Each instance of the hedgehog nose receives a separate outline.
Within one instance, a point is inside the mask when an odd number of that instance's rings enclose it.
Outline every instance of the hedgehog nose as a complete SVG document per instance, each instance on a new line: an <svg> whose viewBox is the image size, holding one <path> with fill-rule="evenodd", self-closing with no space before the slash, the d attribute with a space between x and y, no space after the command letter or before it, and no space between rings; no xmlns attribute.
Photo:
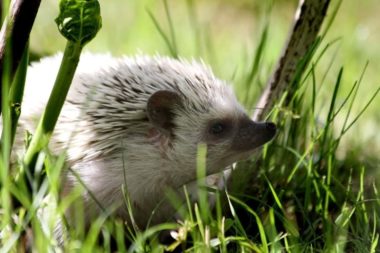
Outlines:
<svg viewBox="0 0 380 253"><path fill-rule="evenodd" d="M237 150L246 150L246 151L254 149L266 143L272 139L275 135L277 130L275 129L277 128L275 124L271 122L255 122L247 118L241 120L238 129L237 133L234 137L232 144L232 149Z"/></svg>
<svg viewBox="0 0 380 253"><path fill-rule="evenodd" d="M271 131L276 131L276 125L272 122L266 122L265 125L266 129L270 130Z"/></svg>

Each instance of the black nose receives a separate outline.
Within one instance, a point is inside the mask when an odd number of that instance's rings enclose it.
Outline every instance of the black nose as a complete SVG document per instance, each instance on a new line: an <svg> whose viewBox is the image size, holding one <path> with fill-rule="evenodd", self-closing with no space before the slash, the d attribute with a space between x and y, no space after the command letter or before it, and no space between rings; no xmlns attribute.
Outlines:
<svg viewBox="0 0 380 253"><path fill-rule="evenodd" d="M275 124L271 122L255 122L247 118L241 120L236 134L233 141L232 146L233 150L252 150L266 143L272 139L275 135L277 130Z"/></svg>
<svg viewBox="0 0 380 253"><path fill-rule="evenodd" d="M274 123L270 122L266 122L265 125L266 129L273 131L276 131L276 125Z"/></svg>

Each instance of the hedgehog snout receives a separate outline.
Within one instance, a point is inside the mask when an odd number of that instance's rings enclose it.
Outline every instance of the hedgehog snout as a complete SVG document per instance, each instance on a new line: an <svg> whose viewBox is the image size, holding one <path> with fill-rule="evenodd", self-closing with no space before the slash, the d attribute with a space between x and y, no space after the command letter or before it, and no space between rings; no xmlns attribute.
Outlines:
<svg viewBox="0 0 380 253"><path fill-rule="evenodd" d="M245 151L252 150L263 145L271 140L275 136L276 132L276 125L272 122L256 122L249 119L245 119L239 122L237 131L232 143L232 149L234 150Z"/></svg>

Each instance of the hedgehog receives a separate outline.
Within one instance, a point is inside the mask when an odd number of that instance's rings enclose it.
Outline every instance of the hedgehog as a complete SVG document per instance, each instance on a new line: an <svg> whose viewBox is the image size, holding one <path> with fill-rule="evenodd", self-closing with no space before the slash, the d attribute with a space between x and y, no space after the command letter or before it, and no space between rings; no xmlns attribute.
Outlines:
<svg viewBox="0 0 380 253"><path fill-rule="evenodd" d="M254 150L271 140L277 131L273 122L255 122L251 120L234 94L231 85L215 77L210 68L201 62L158 56L115 57L108 55L84 53L81 58L50 143L50 149L55 153L66 152L66 164L69 169L65 171L62 189L62 197L66 196L79 185L85 185L81 199L86 210L85 221L86 225L109 208L115 216L128 221L132 220L125 201L127 195L132 211L134 224L141 228L173 219L174 209L170 203L162 204L168 189L180 192L184 185L190 184L196 180L198 145L203 144L207 147L206 164L206 174L211 175L221 172L236 162L250 157ZM33 132L49 96L63 54L45 58L29 67L21 116L19 121L20 129ZM72 207L67 213L68 221L75 211Z"/></svg>

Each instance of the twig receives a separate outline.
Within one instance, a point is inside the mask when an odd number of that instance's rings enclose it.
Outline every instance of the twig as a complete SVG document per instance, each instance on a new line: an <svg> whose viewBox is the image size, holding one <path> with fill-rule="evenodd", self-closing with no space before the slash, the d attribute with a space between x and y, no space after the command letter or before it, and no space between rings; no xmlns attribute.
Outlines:
<svg viewBox="0 0 380 253"><path fill-rule="evenodd" d="M289 33L289 37L281 57L278 62L276 68L263 93L260 98L256 108L258 108L253 116L253 120L262 121L267 115L275 104L287 90L287 97L292 97L295 89L292 86L294 78L298 75L303 73L310 58L310 50L312 49L325 16L330 2L330 0L300 0L294 19L293 27ZM239 189L233 181L238 181L240 185L248 185L256 174L250 169L238 170L231 172L229 170L225 171L226 184L228 189L234 192L239 191L244 191L243 189ZM259 167L262 161L260 158L256 163L255 169ZM245 179L246 184L242 183L241 179Z"/></svg>
<svg viewBox="0 0 380 253"><path fill-rule="evenodd" d="M326 15L330 0L301 0L294 19L294 24L282 55L277 64L277 66L263 93L260 98L256 108L260 108L254 114L253 119L259 121L263 119L272 108L275 102L284 94L285 90L291 90L292 81L296 75L297 67L307 56L308 52L312 49L313 44L316 40L321 26ZM304 70L307 65L307 61L303 66ZM291 97L292 93L287 95Z"/></svg>

